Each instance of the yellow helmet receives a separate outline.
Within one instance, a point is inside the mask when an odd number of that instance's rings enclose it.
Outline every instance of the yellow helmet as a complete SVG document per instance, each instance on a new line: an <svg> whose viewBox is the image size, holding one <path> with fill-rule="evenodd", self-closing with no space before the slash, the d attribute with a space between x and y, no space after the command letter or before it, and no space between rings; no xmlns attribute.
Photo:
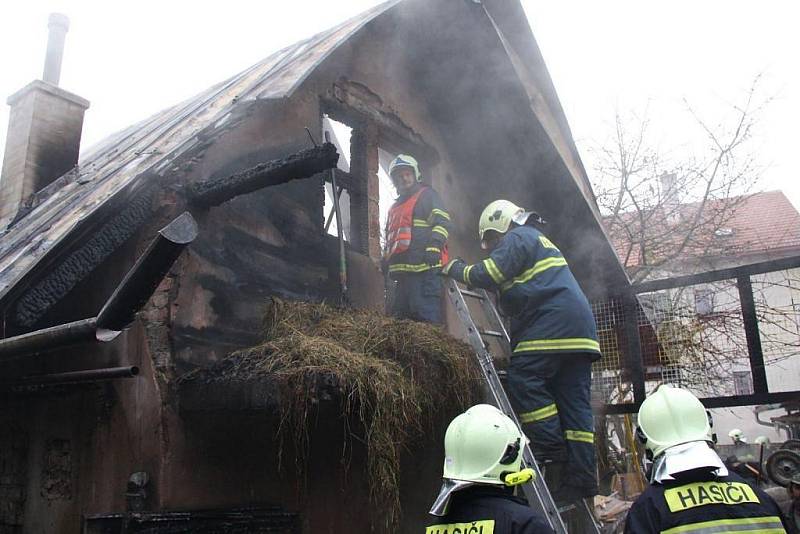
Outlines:
<svg viewBox="0 0 800 534"><path fill-rule="evenodd" d="M665 450L674 446L695 441L711 441L711 424L710 417L705 408L696 396L684 389L663 384L659 389L643 401L638 413L638 436L644 443L646 449L652 453L653 458L658 458Z"/></svg>
<svg viewBox="0 0 800 534"><path fill-rule="evenodd" d="M485 238L485 233L490 230L503 234L507 232L512 222L521 225L525 223L532 212L526 210L507 200L495 200L485 207L481 215L479 221L479 237L483 249L488 248Z"/></svg>
<svg viewBox="0 0 800 534"><path fill-rule="evenodd" d="M399 168L406 167L411 168L414 172L417 183L421 181L422 177L417 160L412 156L405 154L399 154L391 161L389 169L389 175L391 179L395 170Z"/></svg>

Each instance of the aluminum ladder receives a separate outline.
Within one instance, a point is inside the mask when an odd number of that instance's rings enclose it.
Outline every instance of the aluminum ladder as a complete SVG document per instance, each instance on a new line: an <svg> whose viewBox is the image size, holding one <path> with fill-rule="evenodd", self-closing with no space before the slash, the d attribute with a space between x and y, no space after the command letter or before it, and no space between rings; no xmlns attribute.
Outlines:
<svg viewBox="0 0 800 534"><path fill-rule="evenodd" d="M495 338L507 348L510 356L510 337L498 312L487 292L482 289L478 290L464 289L454 279L447 279L447 293L459 319L465 329L468 341L475 353L482 373L491 394L498 408L513 420L521 430L521 426L503 387L491 354L488 349L484 336ZM523 450L523 463L535 471L535 476L528 482L521 486L529 504L547 520L556 534L568 534L560 513L573 509L575 504L558 509L551 495L529 445L526 443ZM467 296L479 301L484 314L492 324L490 328L479 328L475 322L465 300ZM588 524L594 528L590 532L601 534L592 512L584 499L580 499L577 505L588 517Z"/></svg>

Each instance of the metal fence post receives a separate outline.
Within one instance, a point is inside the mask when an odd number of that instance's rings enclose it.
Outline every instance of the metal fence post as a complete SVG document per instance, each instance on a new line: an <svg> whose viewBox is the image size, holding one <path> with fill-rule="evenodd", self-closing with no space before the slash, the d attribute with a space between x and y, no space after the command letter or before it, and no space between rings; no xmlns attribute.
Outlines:
<svg viewBox="0 0 800 534"><path fill-rule="evenodd" d="M750 276L737 276L737 284L748 349L748 353L753 383L754 394L769 393L758 322Z"/></svg>

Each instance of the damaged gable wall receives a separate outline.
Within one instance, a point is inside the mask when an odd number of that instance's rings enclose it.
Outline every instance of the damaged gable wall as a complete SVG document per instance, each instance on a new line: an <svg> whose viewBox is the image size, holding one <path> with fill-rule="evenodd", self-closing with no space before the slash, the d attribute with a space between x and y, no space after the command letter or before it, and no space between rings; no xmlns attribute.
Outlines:
<svg viewBox="0 0 800 534"><path fill-rule="evenodd" d="M552 231L588 292L599 294L614 272L591 213L546 132L530 112L529 104L481 8L468 2L435 2L408 0L380 15L327 56L289 97L238 101L235 121L174 161L163 173L151 220L67 296L64 301L83 299L87 314L100 305L159 225L189 207L200 226L200 236L177 262L134 326L111 345L70 349L30 364L25 373L107 365L139 365L140 377L66 395L65 400L32 399L24 429L37 461L29 465L25 528L60 526L57 531L78 532L80 516L124 511L126 478L134 471L146 470L151 478L147 507L162 510L232 507L268 503L299 512L306 532L368 532L364 452L357 444L346 459L342 456L343 425L336 413L321 413L306 480L295 480L277 468L276 415L247 409L257 392L233 391L230 399L205 399L209 410L182 411L173 379L195 368L206 367L259 339L264 302L268 296L315 300L337 297L336 239L323 233L323 176L256 191L207 210L187 206L182 187L190 183L228 175L261 162L310 147L305 126L320 140L321 116L326 112L354 126L353 180L360 180L359 216L367 234L347 252L351 300L360 307L383 309L383 279L377 264L377 147L420 155L424 174L441 194L452 215L451 253L475 260L480 257L476 235L477 218L485 203L503 196L540 210L554 223ZM419 532L440 483L441 436L433 436L407 457L400 482L404 508L401 532ZM67 505L54 509L46 496L66 486L54 482L44 494L37 485L47 465L71 463L74 479ZM66 304L55 306L45 320L50 324L74 319L75 310ZM232 408L222 412L210 408L223 400ZM295 458L287 449L283 466L291 466Z"/></svg>

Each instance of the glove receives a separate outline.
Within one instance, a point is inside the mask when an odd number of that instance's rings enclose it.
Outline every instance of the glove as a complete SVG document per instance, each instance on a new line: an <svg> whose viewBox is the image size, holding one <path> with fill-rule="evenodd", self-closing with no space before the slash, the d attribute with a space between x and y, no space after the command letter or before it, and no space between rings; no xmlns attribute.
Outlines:
<svg viewBox="0 0 800 534"><path fill-rule="evenodd" d="M430 246L425 249L425 251L423 259L426 264L432 266L441 266L441 251L438 247Z"/></svg>
<svg viewBox="0 0 800 534"><path fill-rule="evenodd" d="M440 274L447 276L451 276L450 273L454 268L458 271L462 271L467 265L465 261L460 258L456 258L451 260L441 269Z"/></svg>

